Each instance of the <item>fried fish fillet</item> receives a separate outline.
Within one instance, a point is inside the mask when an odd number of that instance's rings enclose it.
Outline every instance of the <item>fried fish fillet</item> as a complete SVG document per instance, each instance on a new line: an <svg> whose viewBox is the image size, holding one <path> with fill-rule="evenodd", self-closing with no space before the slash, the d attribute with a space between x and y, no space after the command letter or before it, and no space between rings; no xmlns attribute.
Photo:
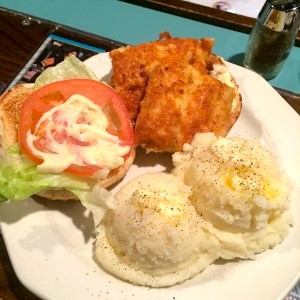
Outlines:
<svg viewBox="0 0 300 300"><path fill-rule="evenodd" d="M142 44L135 46L128 46L119 48L111 51L110 56L112 63L112 85L123 98L133 122L135 121L139 113L140 103L144 97L149 76L154 69L158 66L166 66L171 65L177 62L182 62L182 65L187 65L191 63L197 64L198 68L207 73L206 66L215 40L208 38L204 38L199 40L191 38L171 38L168 34L160 35L160 40Z"/></svg>
<svg viewBox="0 0 300 300"><path fill-rule="evenodd" d="M181 151L184 143L192 140L194 135L198 132L214 132L218 135L226 135L231 126L230 120L231 116L232 100L235 96L235 90L212 76L200 72L192 66L183 67L181 62L172 66L166 67L156 67L149 79L145 96L141 104L141 109L137 119L135 130L135 144L140 145L150 151L158 152L162 150L168 152Z"/></svg>
<svg viewBox="0 0 300 300"><path fill-rule="evenodd" d="M214 39L171 38L167 35L158 41L120 48L112 51L110 55L113 67L112 84L123 98L135 126L135 144L144 148L148 151L163 152L170 152L181 151L184 143L189 143L196 132L213 132L217 135L225 136L239 117L241 109L241 97L234 79L228 71L222 59L211 52L214 44Z"/></svg>

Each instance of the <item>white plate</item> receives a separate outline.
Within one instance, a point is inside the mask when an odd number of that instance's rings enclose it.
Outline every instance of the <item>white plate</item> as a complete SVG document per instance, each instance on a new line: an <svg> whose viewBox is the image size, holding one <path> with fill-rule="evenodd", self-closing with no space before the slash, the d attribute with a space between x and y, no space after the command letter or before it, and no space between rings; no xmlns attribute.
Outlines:
<svg viewBox="0 0 300 300"><path fill-rule="evenodd" d="M292 207L295 219L295 225L290 231L288 238L280 245L257 256L255 260L234 261L223 264L213 264L193 279L171 288L153 289L133 286L118 279L103 271L93 260L93 225L92 218L79 202L37 202L30 199L24 202L3 204L0 208L1 229L12 264L18 277L26 287L43 299L60 300L70 299L74 300L107 299L185 299L214 299L272 300L283 298L299 279L300 271L300 192L299 188L300 178L300 119L298 115L263 78L250 71L229 63L228 66L238 82L243 99L243 109L240 117L230 134L248 138L257 137L276 155L286 171L298 186L292 194ZM135 163L123 181L116 188L138 174L151 170L162 170L170 167L170 155L150 155L146 157L139 150ZM111 67L107 54L101 54L87 60L87 64L101 77L109 75Z"/></svg>

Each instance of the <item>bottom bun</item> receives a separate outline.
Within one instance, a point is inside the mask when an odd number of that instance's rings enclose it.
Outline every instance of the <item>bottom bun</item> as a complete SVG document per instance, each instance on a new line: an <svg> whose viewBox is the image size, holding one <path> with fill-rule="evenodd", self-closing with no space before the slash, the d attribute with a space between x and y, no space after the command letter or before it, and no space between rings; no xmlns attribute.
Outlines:
<svg viewBox="0 0 300 300"><path fill-rule="evenodd" d="M104 188L107 188L112 185L116 183L123 178L129 169L133 162L135 157L135 151L133 148L129 156L126 160L123 165L118 168L111 171L105 179L101 180L99 180L99 184ZM38 193L37 192L37 196L41 197L48 200L60 200L64 201L71 200L78 200L78 197L76 196L71 192L65 189L55 189L51 188L53 189L45 189Z"/></svg>
<svg viewBox="0 0 300 300"><path fill-rule="evenodd" d="M40 192L36 194L38 196L44 199L51 200L60 200L64 201L71 200L78 200L78 197L76 196L71 192L65 189L45 189Z"/></svg>

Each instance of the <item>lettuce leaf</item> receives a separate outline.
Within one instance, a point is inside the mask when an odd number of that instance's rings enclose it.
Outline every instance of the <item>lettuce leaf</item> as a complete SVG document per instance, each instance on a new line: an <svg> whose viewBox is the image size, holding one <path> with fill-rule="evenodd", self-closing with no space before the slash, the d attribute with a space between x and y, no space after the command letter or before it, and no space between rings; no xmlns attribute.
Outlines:
<svg viewBox="0 0 300 300"><path fill-rule="evenodd" d="M44 174L37 171L37 165L30 161L21 153L17 144L15 144L9 148L7 152L0 153L0 206L3 202L10 201L19 201L24 200L46 188L64 188L75 194L80 200L82 205L92 213L96 232L107 211L115 208L115 198L111 192L101 187L101 186L96 179L83 178L62 173L60 174Z"/></svg>
<svg viewBox="0 0 300 300"><path fill-rule="evenodd" d="M72 55L67 58L55 66L48 68L39 75L36 79L34 89L37 89L47 84L58 81L63 80L78 78L98 80L96 76L90 68L89 68L75 56Z"/></svg>
<svg viewBox="0 0 300 300"><path fill-rule="evenodd" d="M10 150L3 154L0 160L0 204L5 201L9 200L14 201L24 200L33 195L46 188L64 188L80 195L81 191L85 196L85 193L90 193L97 182L95 179L88 179L63 173L59 174L44 174L37 171L37 165L30 161L22 154L15 150L18 148L15 144Z"/></svg>
<svg viewBox="0 0 300 300"><path fill-rule="evenodd" d="M112 193L112 192L105 189L100 186L100 184L95 184L90 191L78 190L71 190L80 200L82 205L88 209L92 213L96 230L99 225L104 217L106 212L111 209L113 210L115 207L115 198Z"/></svg>
<svg viewBox="0 0 300 300"><path fill-rule="evenodd" d="M18 145L12 145L4 155L3 152L0 161L0 205L6 201L19 201L24 200L46 188L64 188L75 194L80 200L82 205L92 212L95 226L95 229L100 224L105 214L109 209L113 209L115 200L113 194L109 191L101 187L96 179L91 179L83 178L62 173L60 174L42 174L37 171L37 165L27 159L24 155L20 153Z"/></svg>

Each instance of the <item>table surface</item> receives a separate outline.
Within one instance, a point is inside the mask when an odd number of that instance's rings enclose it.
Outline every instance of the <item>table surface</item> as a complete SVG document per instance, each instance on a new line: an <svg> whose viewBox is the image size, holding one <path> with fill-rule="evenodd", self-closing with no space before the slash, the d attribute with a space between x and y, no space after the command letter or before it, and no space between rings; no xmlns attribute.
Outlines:
<svg viewBox="0 0 300 300"><path fill-rule="evenodd" d="M230 62L241 63L241 59L245 50L248 39L248 34L243 33L185 18L118 0L89 0L87 5L85 1L61 0L44 1L28 0L24 1L16 0L0 0L0 6L12 9L53 21L129 44L136 44L157 39L160 32L169 31L173 36L188 37L214 37L216 41L214 51L218 55L223 57ZM282 71L277 78L270 81L272 85L298 93L300 93L300 47L294 47Z"/></svg>
<svg viewBox="0 0 300 300"><path fill-rule="evenodd" d="M136 44L157 39L160 32L169 31L173 36L186 37L214 37L216 41L214 51L218 55L222 56L228 61L240 64L246 45L248 38L248 34L243 33L185 18L171 14L117 0L88 0L88 6L86 1L61 0L44 1L28 0L24 1L16 0L0 0L0 7L11 9L35 16L42 19L49 20L124 43L131 44ZM37 300L38 298L25 288L18 280L14 273L8 257L2 237L0 235L0 299L11 300L20 299ZM274 86L291 91L296 93L300 93L300 47L294 47L282 71L279 76L270 82ZM300 105L298 99L290 103L300 115Z"/></svg>

